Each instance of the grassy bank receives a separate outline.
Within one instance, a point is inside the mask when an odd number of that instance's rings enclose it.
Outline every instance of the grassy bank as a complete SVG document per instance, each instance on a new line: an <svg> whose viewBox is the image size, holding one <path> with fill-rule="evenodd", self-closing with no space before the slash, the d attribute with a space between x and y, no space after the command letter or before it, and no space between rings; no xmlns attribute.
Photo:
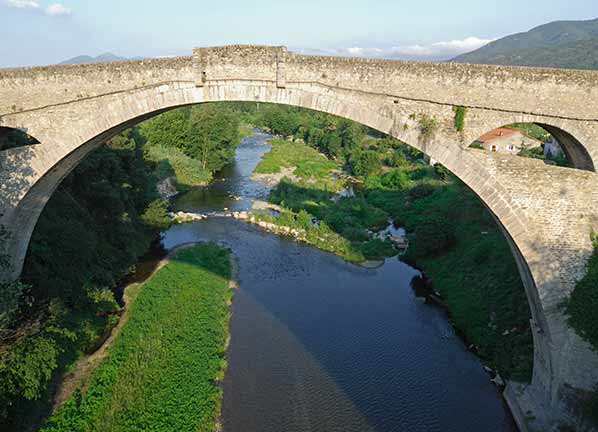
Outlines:
<svg viewBox="0 0 598 432"><path fill-rule="evenodd" d="M294 168L293 174L303 181L312 185L316 185L321 188L332 190L340 188L340 182L335 182L330 175L332 171L340 169L339 165L322 154L315 149L301 142L293 142L277 138L272 138L270 142L272 146L271 150L265 154L259 163L256 167L254 172L258 174L275 174L281 172L281 168Z"/></svg>
<svg viewBox="0 0 598 432"><path fill-rule="evenodd" d="M188 190L190 187L209 184L212 178L212 171L206 169L202 169L198 161L188 156L179 149L175 147L169 147L162 145L148 145L145 150L145 158L156 163L156 175L158 179L163 179L175 176L178 190L183 191Z"/></svg>
<svg viewBox="0 0 598 432"><path fill-rule="evenodd" d="M229 252L210 243L181 250L144 285L130 308L129 318L106 358L93 373L85 388L76 392L48 421L42 430L47 432L100 430L121 431L149 430L158 431L189 430L215 431L220 408L221 391L217 383L222 377L226 366L224 355L228 331L230 293L229 284L231 273Z"/></svg>

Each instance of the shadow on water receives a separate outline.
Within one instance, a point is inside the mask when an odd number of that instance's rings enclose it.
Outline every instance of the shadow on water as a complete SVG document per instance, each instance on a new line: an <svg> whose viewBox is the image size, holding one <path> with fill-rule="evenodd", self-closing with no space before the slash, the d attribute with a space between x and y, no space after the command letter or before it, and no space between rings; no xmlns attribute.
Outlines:
<svg viewBox="0 0 598 432"><path fill-rule="evenodd" d="M378 270L367 270L347 263L337 257L304 245L261 232L257 228L226 218L214 218L188 226L174 227L164 240L168 248L185 240L209 240L232 247L240 263L239 281L241 289L235 296L231 326L232 343L228 355L229 369L224 381L223 425L225 431L247 430L274 431L381 431L402 430L417 431L508 430L508 417L502 406L499 393L489 382L479 363L455 335L444 313L416 300L409 283L419 272L393 258Z"/></svg>
<svg viewBox="0 0 598 432"><path fill-rule="evenodd" d="M235 295L231 325L232 340L228 354L229 367L224 380L223 423L225 432L250 431L427 431L515 431L498 391L490 382L480 363L456 336L443 311L430 307L417 298L410 282L421 275L418 271L394 258L378 269L372 270L349 264L338 257L286 238L263 232L259 228L229 218L211 217L206 220L173 227L164 234L163 244L168 249L187 242L212 241L232 249L239 263L238 277L241 288ZM237 154L237 164L231 168L234 178L222 179L212 187L219 192L232 185L237 196L250 189L262 198L268 193L251 184L250 175L266 147L246 156L255 149L244 141ZM183 209L203 212L219 206L234 209L248 209L255 195L246 200L204 201L204 195L177 197L176 204ZM335 206L326 191L288 189L284 206L303 205L296 197L317 194L324 207ZM347 209L337 226L331 219L330 226L343 236L345 226L357 226L363 209ZM386 226L386 215L380 222Z"/></svg>

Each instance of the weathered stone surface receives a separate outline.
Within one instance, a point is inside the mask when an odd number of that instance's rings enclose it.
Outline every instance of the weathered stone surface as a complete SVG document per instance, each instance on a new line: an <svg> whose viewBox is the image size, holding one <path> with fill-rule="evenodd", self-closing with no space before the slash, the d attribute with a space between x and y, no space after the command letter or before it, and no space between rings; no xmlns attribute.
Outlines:
<svg viewBox="0 0 598 432"><path fill-rule="evenodd" d="M511 405L524 414L530 408L539 420L551 425L571 412L566 402L572 389L588 389L598 381L598 356L567 326L560 305L583 275L591 250L590 227L598 227L598 181L595 169L598 158L598 72L410 62L296 55L283 47L231 46L195 49L193 56L96 64L0 69L0 127L20 128L39 140L40 144L0 152L0 221L14 234L6 249L12 258L12 269L4 278L18 277L32 230L49 196L60 182L86 154L117 133L160 112L180 106L213 101L257 101L295 105L345 117L390 134L424 152L447 167L473 189L496 217L514 251L532 310L535 346L534 375L531 385L506 393ZM487 153L468 148L469 143L491 129L515 122L534 122L545 126L560 142L576 169L558 168L536 160ZM439 127L423 140L419 122L422 115L437 118ZM455 131L453 107L467 107L464 132Z"/></svg>

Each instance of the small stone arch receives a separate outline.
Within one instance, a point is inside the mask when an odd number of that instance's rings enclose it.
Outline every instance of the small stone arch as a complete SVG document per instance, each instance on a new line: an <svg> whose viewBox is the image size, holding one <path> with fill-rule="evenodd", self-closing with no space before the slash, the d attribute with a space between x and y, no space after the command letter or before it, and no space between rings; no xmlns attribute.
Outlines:
<svg viewBox="0 0 598 432"><path fill-rule="evenodd" d="M560 127L545 123L539 122L535 122L533 123L541 127L552 135L557 140L570 163L574 167L578 169L596 172L593 160L590 154L584 145L570 133Z"/></svg>

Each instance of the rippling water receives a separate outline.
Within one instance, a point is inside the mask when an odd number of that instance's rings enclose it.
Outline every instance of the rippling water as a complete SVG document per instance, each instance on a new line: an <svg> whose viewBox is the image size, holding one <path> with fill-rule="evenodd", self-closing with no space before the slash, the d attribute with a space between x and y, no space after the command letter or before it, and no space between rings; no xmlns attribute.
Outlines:
<svg viewBox="0 0 598 432"><path fill-rule="evenodd" d="M255 227L229 218L212 217L192 224L173 226L164 236L163 242L167 249L188 241L211 240L232 247L238 262L240 287L232 304L231 343L228 354L229 367L223 383L223 427L225 432L390 431L440 432L459 431L499 432L514 430L498 391L490 382L480 363L455 335L443 312L427 305L415 297L409 282L419 272L396 259L390 259L379 269L365 269L347 263L335 256L305 245L261 231ZM197 189L177 199L177 205L185 210L212 211L249 208L253 198L263 197L268 190L248 178L258 160L268 148L264 143L266 134L246 138L238 148L236 163L220 181L207 188ZM236 201L230 195L244 197Z"/></svg>

